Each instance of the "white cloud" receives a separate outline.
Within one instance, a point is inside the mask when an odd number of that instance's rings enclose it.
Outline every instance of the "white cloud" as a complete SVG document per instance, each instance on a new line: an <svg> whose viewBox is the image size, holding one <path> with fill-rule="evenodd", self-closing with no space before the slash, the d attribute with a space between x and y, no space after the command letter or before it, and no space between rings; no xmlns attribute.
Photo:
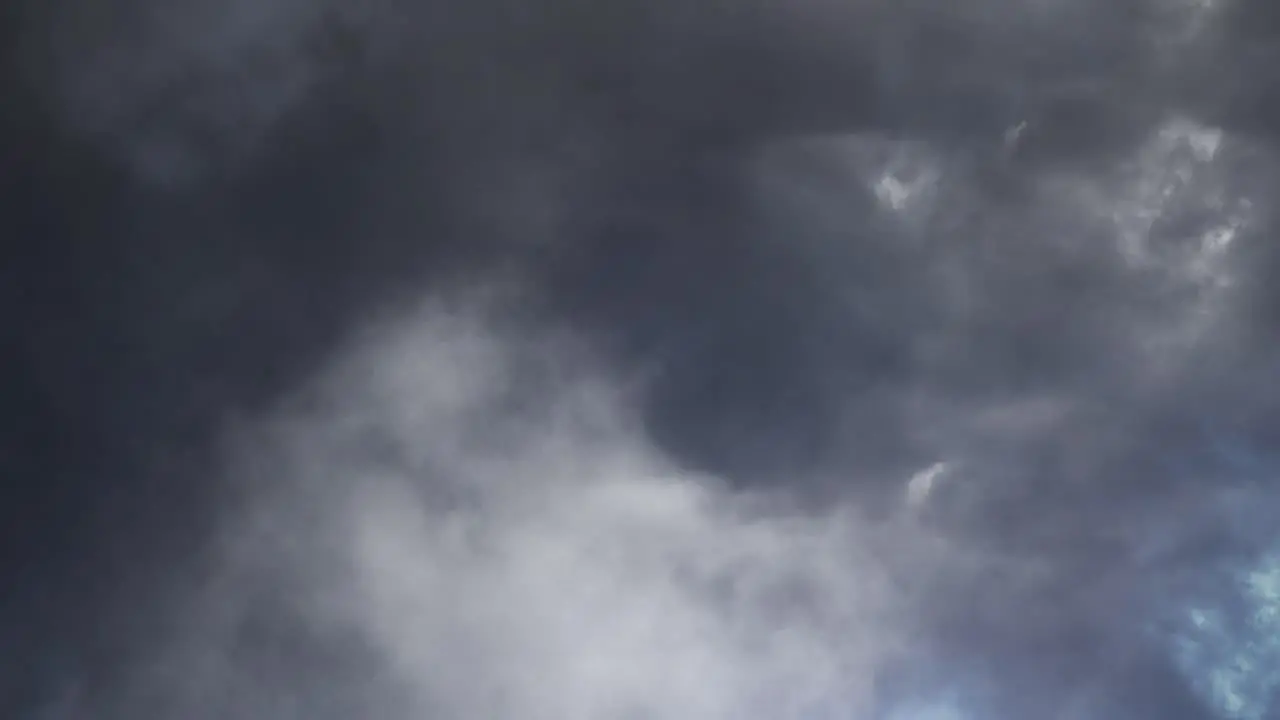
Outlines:
<svg viewBox="0 0 1280 720"><path fill-rule="evenodd" d="M315 387L268 423L252 430L239 452L250 512L237 524L228 562L240 575L208 593L222 608L256 576L288 596L284 606L317 634L354 633L376 658L370 671L403 696L361 709L367 717L518 720L867 718L877 674L906 646L901 597L890 579L888 529L870 527L847 505L814 514L683 471L646 441L614 386L544 336L503 337L501 330L433 310L370 334ZM259 706L300 680L285 676L278 690L256 683ZM214 642L202 651L229 654Z"/></svg>
<svg viewBox="0 0 1280 720"><path fill-rule="evenodd" d="M906 499L909 507L919 507L928 502L937 484L950 469L948 463L940 462L914 474L909 480L906 489Z"/></svg>

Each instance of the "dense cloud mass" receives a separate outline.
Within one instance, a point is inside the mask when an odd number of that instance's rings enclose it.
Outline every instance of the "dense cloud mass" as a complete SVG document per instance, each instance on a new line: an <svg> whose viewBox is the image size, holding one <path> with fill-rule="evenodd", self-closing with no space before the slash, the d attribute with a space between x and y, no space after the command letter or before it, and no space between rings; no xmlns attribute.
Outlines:
<svg viewBox="0 0 1280 720"><path fill-rule="evenodd" d="M1280 300L1273 200L1280 183L1280 12L1261 0L587 1L51 0L10 5L0 18L5 108L0 114L0 287L5 333L0 446L0 716L37 720L370 718L376 720L1023 720L1266 720L1280 716L1280 487L1276 483Z"/></svg>

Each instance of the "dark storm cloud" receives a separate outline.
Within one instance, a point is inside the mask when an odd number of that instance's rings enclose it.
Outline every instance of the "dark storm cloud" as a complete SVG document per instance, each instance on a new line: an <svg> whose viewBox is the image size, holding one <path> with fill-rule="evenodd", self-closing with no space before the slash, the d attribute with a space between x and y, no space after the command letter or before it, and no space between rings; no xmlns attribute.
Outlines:
<svg viewBox="0 0 1280 720"><path fill-rule="evenodd" d="M1274 269L1273 22L1261 3L1231 2L697 3L662 9L639 4L387 3L303 3L48 3L16 13L14 104L6 119L6 219L18 241L4 275L15 348L4 468L23 481L4 511L19 549L7 554L4 643L30 662L0 685L4 702L61 717L835 717L1028 716L1209 717L1266 702L1233 700L1261 675L1226 676L1232 632L1196 635L1229 600L1194 578L1259 575L1248 563L1269 546L1267 461L1242 469L1275 434Z"/></svg>

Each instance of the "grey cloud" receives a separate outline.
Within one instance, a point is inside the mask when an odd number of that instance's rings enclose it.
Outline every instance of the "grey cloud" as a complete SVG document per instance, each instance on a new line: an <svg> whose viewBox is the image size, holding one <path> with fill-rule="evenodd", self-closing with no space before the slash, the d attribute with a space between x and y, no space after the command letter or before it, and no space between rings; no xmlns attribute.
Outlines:
<svg viewBox="0 0 1280 720"><path fill-rule="evenodd" d="M281 141L273 131L322 96L345 95L345 101L402 115L428 103L435 130L474 142L527 133L531 125L601 123L630 131L710 137L863 128L963 142L997 142L1006 129L1026 120L1036 153L1102 155L1140 135L1166 108L1192 104L1194 111L1238 102L1201 96L1247 59L1218 69L1218 21L1193 21L1194 10L1140 2L971 3L942 10L930 3L702 3L660 8L626 2L606 6L563 0L526 6L495 2L470 5L381 1L376 3L129 3L101 18L81 3L64 3L33 15L32 32L50 40L38 49L46 92L75 131L94 136L149 176L170 181L240 166L264 147Z"/></svg>
<svg viewBox="0 0 1280 720"><path fill-rule="evenodd" d="M135 5L141 21L118 30L71 4L31 16L55 38L55 71L25 79L43 146L18 158L28 242L6 277L22 352L14 386L34 471L13 460L15 476L112 478L96 532L112 537L99 562L65 561L120 592L89 613L102 647L79 653L73 611L38 611L54 593L34 581L12 604L46 623L72 658L47 674L85 684L58 712L89 717L801 717L801 707L874 717L933 712L979 717L1259 717L1268 701L1255 697L1231 711L1231 693L1266 694L1266 675L1228 668L1250 623L1209 634L1195 618L1268 603L1233 590L1273 543L1270 445L1275 433L1274 148L1267 11L1259 4L1061 2L900 4L689 5L668 13L637 5L394 4ZM23 648L51 645L14 620ZM494 284L499 301L451 291Z"/></svg>

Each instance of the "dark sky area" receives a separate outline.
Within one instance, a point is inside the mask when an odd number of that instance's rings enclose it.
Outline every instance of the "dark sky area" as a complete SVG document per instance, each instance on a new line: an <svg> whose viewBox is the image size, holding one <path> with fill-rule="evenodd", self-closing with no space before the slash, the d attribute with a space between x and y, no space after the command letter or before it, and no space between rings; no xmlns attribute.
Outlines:
<svg viewBox="0 0 1280 720"><path fill-rule="evenodd" d="M9 2L0 17L0 716L36 720L246 719L493 720L1275 720L1280 714L1280 253L1272 200L1280 190L1280 7L1258 0L612 0L227 0Z"/></svg>

